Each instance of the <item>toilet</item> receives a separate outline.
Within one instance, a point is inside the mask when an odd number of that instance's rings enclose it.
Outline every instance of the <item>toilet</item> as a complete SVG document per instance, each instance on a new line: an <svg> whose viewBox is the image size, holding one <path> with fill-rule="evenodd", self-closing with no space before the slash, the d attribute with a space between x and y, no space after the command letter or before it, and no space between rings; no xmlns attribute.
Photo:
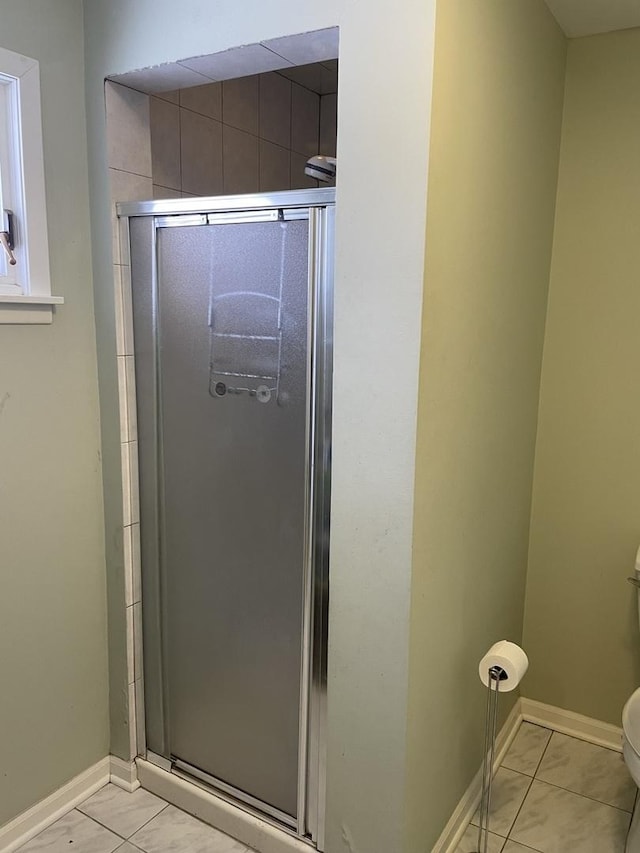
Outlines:
<svg viewBox="0 0 640 853"><path fill-rule="evenodd" d="M623 736L623 755L628 769L637 786L640 788L640 687L630 697L624 707L622 716ZM625 853L640 853L640 816L639 797L636 802L625 849ZM635 579L640 587L640 548L636 557L635 572ZM640 589L639 591L639 609L640 607Z"/></svg>

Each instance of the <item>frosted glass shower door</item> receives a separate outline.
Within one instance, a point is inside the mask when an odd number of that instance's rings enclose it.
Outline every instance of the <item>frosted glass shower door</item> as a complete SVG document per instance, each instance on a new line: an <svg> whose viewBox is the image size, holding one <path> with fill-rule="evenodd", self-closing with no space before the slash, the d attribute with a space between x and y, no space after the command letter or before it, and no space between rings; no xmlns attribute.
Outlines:
<svg viewBox="0 0 640 853"><path fill-rule="evenodd" d="M165 721L170 758L296 820L297 814L304 585L308 522L309 458L309 223L305 218L289 221L250 221L157 229L157 377L161 506L160 539Z"/></svg>

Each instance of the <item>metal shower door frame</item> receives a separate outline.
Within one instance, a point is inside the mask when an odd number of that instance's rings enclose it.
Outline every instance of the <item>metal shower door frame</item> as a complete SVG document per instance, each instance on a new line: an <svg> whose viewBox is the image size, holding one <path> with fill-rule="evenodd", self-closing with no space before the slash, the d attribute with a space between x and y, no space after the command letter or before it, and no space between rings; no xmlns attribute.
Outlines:
<svg viewBox="0 0 640 853"><path fill-rule="evenodd" d="M305 219L309 221L308 401L307 424L307 514L305 543L299 757L296 836L312 840L320 851L324 849L324 826L326 795L326 714L328 621L333 329L333 267L335 220L335 192L334 188L253 195L121 203L117 207L118 216L127 220L126 239L131 235L132 220L144 219L144 244L141 276L151 283L149 342L153 342L153 391L150 406L154 409L156 430L153 447L140 450L148 469L151 465L156 504L144 532L141 518L143 577L155 576L160 587L161 478L158 361L157 349L158 295L157 228L231 223ZM246 798L214 785L217 794L269 820L269 814ZM139 730L144 730L145 709L141 702L136 710ZM282 830L292 831L293 827L271 814ZM154 610L159 608L161 591L154 589ZM162 662L162 636L155 654ZM157 757L147 754L146 740L140 753L152 760ZM144 613L145 623L157 614ZM168 729L163 721L165 743ZM159 759L165 769L168 761ZM132 283L137 273L132 268ZM136 356L136 374L140 365Z"/></svg>

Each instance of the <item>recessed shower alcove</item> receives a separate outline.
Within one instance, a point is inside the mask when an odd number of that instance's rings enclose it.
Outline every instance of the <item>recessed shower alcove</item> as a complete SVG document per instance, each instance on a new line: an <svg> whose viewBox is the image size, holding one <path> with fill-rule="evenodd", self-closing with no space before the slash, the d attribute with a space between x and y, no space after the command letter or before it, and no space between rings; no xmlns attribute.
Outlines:
<svg viewBox="0 0 640 853"><path fill-rule="evenodd" d="M319 185L304 173L307 160L318 154L336 156L338 82L337 29L286 38L120 76L105 83L111 193L123 488L124 579L130 759L141 758L139 772L146 787L167 785L168 773L211 790L209 819L218 826L225 818L215 811L226 805L235 823L223 827L252 845L256 820L271 821L282 844L296 834L323 850L331 402L334 179ZM200 445L199 476L186 457ZM182 396L191 387L190 404Z"/></svg>

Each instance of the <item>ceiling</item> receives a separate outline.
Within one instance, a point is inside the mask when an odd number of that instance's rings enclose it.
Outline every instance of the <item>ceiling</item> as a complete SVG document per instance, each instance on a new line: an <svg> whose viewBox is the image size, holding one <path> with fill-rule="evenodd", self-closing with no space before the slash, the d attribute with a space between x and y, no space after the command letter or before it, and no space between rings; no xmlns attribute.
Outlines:
<svg viewBox="0 0 640 853"><path fill-rule="evenodd" d="M572 37L577 37L636 27L640 27L640 0L546 0L548 6L567 36Z"/></svg>
<svg viewBox="0 0 640 853"><path fill-rule="evenodd" d="M337 87L337 65L331 62L338 57L339 31L337 27L286 36L254 44L240 46L218 53L186 59L116 75L108 78L124 85L150 94L193 86L276 70L280 71L309 63L327 65L320 73L320 79L316 82L313 70L300 72L303 78L299 82L312 89L311 82L327 91L331 90L333 77Z"/></svg>

